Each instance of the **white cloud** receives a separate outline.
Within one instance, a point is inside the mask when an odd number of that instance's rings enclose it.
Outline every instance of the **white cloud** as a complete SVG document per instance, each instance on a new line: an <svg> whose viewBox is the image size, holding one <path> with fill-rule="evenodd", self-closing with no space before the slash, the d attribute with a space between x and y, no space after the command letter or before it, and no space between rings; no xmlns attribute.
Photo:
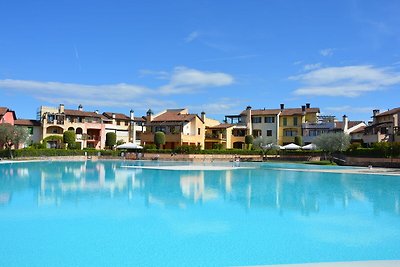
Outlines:
<svg viewBox="0 0 400 267"><path fill-rule="evenodd" d="M170 83L160 88L160 92L165 94L182 93L190 93L197 92L199 89L207 87L217 87L230 85L234 82L234 78L230 75L225 73L217 72L206 72L188 68L184 67L176 67L171 75Z"/></svg>
<svg viewBox="0 0 400 267"><path fill-rule="evenodd" d="M394 72L387 68L377 68L370 65L361 65L359 66L331 67L314 70L304 74L290 77L288 79L300 81L304 86L299 88L294 91L295 95L328 96L336 96L355 97L367 92L379 90L393 85L400 84L400 73Z"/></svg>
<svg viewBox="0 0 400 267"><path fill-rule="evenodd" d="M322 49L319 51L320 55L325 56L323 57L332 56L335 49L331 48L325 48L327 49Z"/></svg>
<svg viewBox="0 0 400 267"><path fill-rule="evenodd" d="M316 63L312 64L307 64L303 66L303 70L308 71L321 68L322 64L320 63Z"/></svg>
<svg viewBox="0 0 400 267"><path fill-rule="evenodd" d="M204 90L215 87L225 86L233 83L234 79L231 75L219 72L206 72L184 67L177 67L171 73L167 72L154 72L148 73L167 80L165 85L158 88L150 88L145 86L123 83L99 85L93 85L70 83L6 79L0 80L0 90L15 92L43 101L50 103L57 104L61 103L75 105L79 103L84 105L104 107L133 106L137 107L144 106L151 107L175 106L175 102L170 100L166 101L164 96L169 95L185 93L194 93L199 92L199 89Z"/></svg>
<svg viewBox="0 0 400 267"><path fill-rule="evenodd" d="M193 41L198 38L200 34L199 33L198 31L195 31L191 32L188 36L184 38L184 41L187 43L189 43Z"/></svg>
<svg viewBox="0 0 400 267"><path fill-rule="evenodd" d="M198 110L199 112L204 111L208 113L209 114L224 115L230 113L235 113L243 107L242 99L226 98L222 98L212 102L214 101L207 101L207 104L203 104L198 106L192 106L193 111L194 110Z"/></svg>

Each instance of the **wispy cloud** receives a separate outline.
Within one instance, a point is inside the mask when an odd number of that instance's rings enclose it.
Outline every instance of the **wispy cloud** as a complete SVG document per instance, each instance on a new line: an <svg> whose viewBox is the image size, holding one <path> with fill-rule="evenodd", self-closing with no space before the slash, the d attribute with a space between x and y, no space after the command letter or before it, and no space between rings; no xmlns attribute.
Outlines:
<svg viewBox="0 0 400 267"><path fill-rule="evenodd" d="M327 96L336 96L355 97L367 92L374 91L389 87L400 83L400 73L395 72L388 68L379 68L369 65L361 65L359 66L329 67L311 71L307 73L300 75L289 77L289 79L301 82L304 86L294 91L294 95Z"/></svg>
<svg viewBox="0 0 400 267"><path fill-rule="evenodd" d="M169 79L170 77L170 76L169 72L165 71L156 71L152 70L142 69L143 70L139 70L139 75L140 77L151 76L155 77L157 79Z"/></svg>
<svg viewBox="0 0 400 267"><path fill-rule="evenodd" d="M176 67L171 73L165 72L160 73L167 79L166 84L156 88L150 88L146 86L122 83L114 84L92 85L71 83L55 82L49 82L26 80L20 80L6 79L0 80L0 90L16 92L43 101L50 103L55 103L74 104L79 103L86 105L104 107L133 106L131 105L152 107L173 106L175 102L171 100L165 100L165 96L171 96L175 94L182 94L197 93L205 91L210 88L225 86L233 83L234 79L231 75L220 72L208 72L182 67Z"/></svg>
<svg viewBox="0 0 400 267"><path fill-rule="evenodd" d="M83 70L82 69L80 62L80 59L78 50L75 44L73 45L74 49L74 52L76 60L78 65L79 71Z"/></svg>
<svg viewBox="0 0 400 267"><path fill-rule="evenodd" d="M184 38L184 40L187 44L188 43L192 42L197 39L200 35L200 33L198 31L194 31L192 32L187 36Z"/></svg>
<svg viewBox="0 0 400 267"><path fill-rule="evenodd" d="M191 69L184 67L176 67L173 72L171 76L170 83L160 88L160 93L166 94L185 93L192 93L196 92L200 89L208 87L215 87L226 86L234 83L234 78L230 75L225 73L219 72L208 72L200 71L195 69Z"/></svg>
<svg viewBox="0 0 400 267"><path fill-rule="evenodd" d="M244 104L242 99L228 98L222 98L211 101L207 101L207 104L197 105L193 105L191 109L196 110L199 112L204 111L205 111L210 114L221 115L229 114L231 113L235 113L242 108L243 108Z"/></svg>
<svg viewBox="0 0 400 267"><path fill-rule="evenodd" d="M316 63L312 64L307 64L303 66L303 69L304 71L308 71L317 69L321 68L322 64L320 63Z"/></svg>
<svg viewBox="0 0 400 267"><path fill-rule="evenodd" d="M324 48L326 49L321 49L319 52L319 54L325 57L330 56L332 56L335 49L331 48Z"/></svg>

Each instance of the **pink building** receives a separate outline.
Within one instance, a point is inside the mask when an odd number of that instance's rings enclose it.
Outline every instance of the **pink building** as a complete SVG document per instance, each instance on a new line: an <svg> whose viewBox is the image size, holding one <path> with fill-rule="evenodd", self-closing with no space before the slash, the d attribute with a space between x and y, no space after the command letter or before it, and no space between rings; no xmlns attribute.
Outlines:
<svg viewBox="0 0 400 267"><path fill-rule="evenodd" d="M16 118L15 112L11 110L6 107L0 107L0 124L3 123L10 123L8 124L14 125Z"/></svg>

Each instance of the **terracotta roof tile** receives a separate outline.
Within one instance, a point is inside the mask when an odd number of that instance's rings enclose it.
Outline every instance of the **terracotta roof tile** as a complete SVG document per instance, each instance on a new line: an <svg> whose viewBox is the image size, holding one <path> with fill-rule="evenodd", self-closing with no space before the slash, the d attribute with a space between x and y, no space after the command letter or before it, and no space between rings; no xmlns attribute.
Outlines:
<svg viewBox="0 0 400 267"><path fill-rule="evenodd" d="M388 115L397 114L395 113L400 113L400 107L399 107L397 108L396 108L380 113L377 115L375 116L378 117Z"/></svg>
<svg viewBox="0 0 400 267"><path fill-rule="evenodd" d="M112 115L115 114L115 119L122 120L130 120L130 116L129 118L127 115L120 113L107 112L103 112L103 115L109 119L112 119Z"/></svg>
<svg viewBox="0 0 400 267"><path fill-rule="evenodd" d="M302 108L284 108L286 109L282 110L281 115L282 116L300 115L302 114ZM306 108L306 113L319 113L320 111L320 109L318 108Z"/></svg>
<svg viewBox="0 0 400 267"><path fill-rule="evenodd" d="M280 114L278 113L282 110L278 109L259 109L255 110L252 110L251 112L252 116L267 115L275 115Z"/></svg>
<svg viewBox="0 0 400 267"><path fill-rule="evenodd" d="M360 127L351 133L352 134L356 133L360 133L364 132L364 131L366 127L367 126L362 126Z"/></svg>
<svg viewBox="0 0 400 267"><path fill-rule="evenodd" d="M210 129L224 129L235 126L232 124L222 123L224 124L220 124L215 126L208 126L205 128Z"/></svg>
<svg viewBox="0 0 400 267"><path fill-rule="evenodd" d="M15 120L14 124L20 126L41 126L41 122L37 120L22 119L19 119Z"/></svg>
<svg viewBox="0 0 400 267"><path fill-rule="evenodd" d="M0 107L0 116L4 116L7 112L9 109L5 107Z"/></svg>
<svg viewBox="0 0 400 267"><path fill-rule="evenodd" d="M354 127L355 126L361 123L364 123L361 121L349 121L348 124L348 128ZM339 129L343 129L343 122L336 122L336 126L335 128Z"/></svg>
<svg viewBox="0 0 400 267"><path fill-rule="evenodd" d="M173 109L175 110L170 109L172 110L167 110L167 111L154 118L153 118L152 122L156 122L173 121L182 122L186 121L190 121L194 119L195 117L199 117L195 114L181 114L181 111L183 110Z"/></svg>
<svg viewBox="0 0 400 267"><path fill-rule="evenodd" d="M94 112L90 112L77 110L65 109L64 111L65 115L73 116L86 117L95 117L100 118L103 116L100 114L98 114Z"/></svg>

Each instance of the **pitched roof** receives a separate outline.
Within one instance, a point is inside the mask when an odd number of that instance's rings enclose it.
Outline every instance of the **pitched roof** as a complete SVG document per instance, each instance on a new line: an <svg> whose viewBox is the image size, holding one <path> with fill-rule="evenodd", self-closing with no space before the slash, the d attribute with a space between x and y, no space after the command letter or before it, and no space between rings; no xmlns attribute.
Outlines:
<svg viewBox="0 0 400 267"><path fill-rule="evenodd" d="M153 118L152 122L162 122L169 121L184 122L188 122L192 120L196 117L198 117L198 115L196 114L182 114L181 112L186 110L184 109L171 109Z"/></svg>
<svg viewBox="0 0 400 267"><path fill-rule="evenodd" d="M223 123L218 125L212 126L208 126L205 128L210 129L225 129L235 126L232 124Z"/></svg>
<svg viewBox="0 0 400 267"><path fill-rule="evenodd" d="M281 111L280 115L285 116L298 115L302 114L302 108L286 108L282 110L280 109L257 109L251 110L252 117L253 116L272 115L276 115L280 113ZM306 108L306 113L319 113L321 109L317 108ZM246 110L244 110L239 114L242 115L246 115Z"/></svg>
<svg viewBox="0 0 400 267"><path fill-rule="evenodd" d="M275 115L280 114L278 113L282 110L278 109L258 109L254 110L251 110L251 114L252 116L269 115Z"/></svg>
<svg viewBox="0 0 400 267"><path fill-rule="evenodd" d="M5 107L0 107L0 116L3 116L7 113L9 109Z"/></svg>
<svg viewBox="0 0 400 267"><path fill-rule="evenodd" d="M120 113L107 112L103 112L103 114L106 118L111 119L113 118L113 114L115 115L115 119L122 120L130 120L130 116L129 118L127 115Z"/></svg>
<svg viewBox="0 0 400 267"><path fill-rule="evenodd" d="M2 117L8 112L12 112L13 114L14 120L16 120L16 116L14 111L9 109L10 108L4 107L0 107L0 117Z"/></svg>
<svg viewBox="0 0 400 267"><path fill-rule="evenodd" d="M351 128L361 123L363 123L363 121L349 121L348 124L348 128ZM336 127L334 128L338 128L343 129L343 122L336 122Z"/></svg>
<svg viewBox="0 0 400 267"><path fill-rule="evenodd" d="M41 126L41 122L37 120L22 119L19 119L15 120L14 124L20 126Z"/></svg>
<svg viewBox="0 0 400 267"><path fill-rule="evenodd" d="M378 117L388 115L397 114L395 113L400 113L400 107L396 108L380 113L375 116Z"/></svg>
<svg viewBox="0 0 400 267"><path fill-rule="evenodd" d="M364 132L364 131L366 127L367 126L362 126L350 133L351 134L360 133Z"/></svg>
<svg viewBox="0 0 400 267"><path fill-rule="evenodd" d="M283 109L280 115L283 116L300 115L303 113L302 108L286 108L284 109ZM318 108L307 108L305 109L306 113L320 113L320 109Z"/></svg>
<svg viewBox="0 0 400 267"><path fill-rule="evenodd" d="M65 115L73 116L86 117L93 117L102 118L102 115L95 112L90 112L77 110L65 109L64 111Z"/></svg>

